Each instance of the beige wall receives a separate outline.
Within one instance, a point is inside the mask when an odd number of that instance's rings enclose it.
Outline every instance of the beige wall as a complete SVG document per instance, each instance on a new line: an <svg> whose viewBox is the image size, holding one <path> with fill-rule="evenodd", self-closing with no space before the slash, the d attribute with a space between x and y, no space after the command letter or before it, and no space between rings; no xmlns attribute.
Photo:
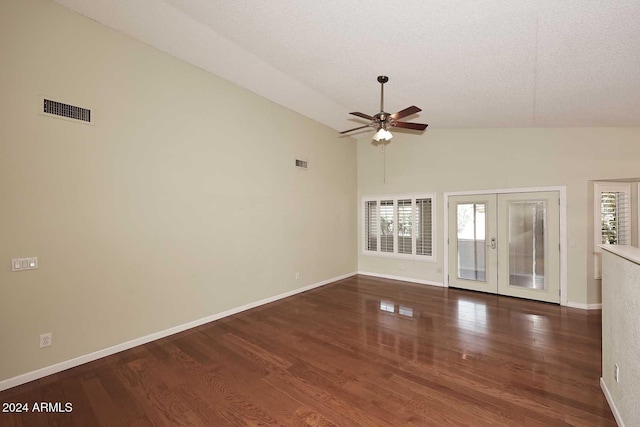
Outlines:
<svg viewBox="0 0 640 427"><path fill-rule="evenodd" d="M356 217L356 141L338 137L337 132L46 0L5 0L0 3L1 94L0 121L0 381L39 368L357 270ZM37 115L38 94L95 110L95 127ZM10 258L38 256L39 270L11 273ZM40 333L53 332L53 346L42 350L37 347ZM305 172L294 167L295 157L310 161Z"/></svg>
<svg viewBox="0 0 640 427"><path fill-rule="evenodd" d="M443 282L443 274L437 270L443 267L444 234L443 225L443 192L553 186L567 186L567 236L569 241L575 241L575 247L568 247L568 302L579 304L596 304L601 302L600 281L593 280L592 191L588 181L637 177L640 160L640 128L547 128L525 129L429 129L422 135L407 135L396 131L392 140L386 147L386 183L383 183L383 160L381 148L374 146L367 133L358 140L358 197L387 194L430 192L437 192L436 204L436 262L401 261L362 255L362 243L359 238L359 270L434 282ZM418 121L428 121L428 117L422 118Z"/></svg>

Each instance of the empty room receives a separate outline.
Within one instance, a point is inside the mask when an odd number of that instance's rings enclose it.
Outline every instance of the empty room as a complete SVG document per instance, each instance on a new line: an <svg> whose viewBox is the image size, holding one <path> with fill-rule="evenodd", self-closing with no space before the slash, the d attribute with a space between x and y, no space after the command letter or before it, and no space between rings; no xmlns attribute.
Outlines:
<svg viewBox="0 0 640 427"><path fill-rule="evenodd" d="M369 1L3 0L0 4L0 242L0 426L330 426L638 426L640 390L640 208L640 4L636 1Z"/></svg>

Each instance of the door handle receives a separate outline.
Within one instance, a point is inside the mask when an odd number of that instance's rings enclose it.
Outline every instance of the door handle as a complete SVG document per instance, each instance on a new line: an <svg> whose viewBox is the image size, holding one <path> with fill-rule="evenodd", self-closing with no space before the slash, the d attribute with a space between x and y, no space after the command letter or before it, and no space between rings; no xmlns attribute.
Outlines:
<svg viewBox="0 0 640 427"><path fill-rule="evenodd" d="M497 244L496 242L496 238L494 237L495 238L491 238L490 243L490 248L492 249L496 249Z"/></svg>

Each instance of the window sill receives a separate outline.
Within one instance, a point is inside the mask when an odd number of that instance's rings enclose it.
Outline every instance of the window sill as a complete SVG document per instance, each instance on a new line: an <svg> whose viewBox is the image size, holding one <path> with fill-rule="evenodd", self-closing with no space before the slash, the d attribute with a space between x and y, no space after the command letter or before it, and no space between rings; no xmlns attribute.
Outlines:
<svg viewBox="0 0 640 427"><path fill-rule="evenodd" d="M427 256L407 254L388 253L382 252L363 251L362 254L364 256L376 257L381 258L388 258L402 260L407 260L423 262L436 262L435 256Z"/></svg>

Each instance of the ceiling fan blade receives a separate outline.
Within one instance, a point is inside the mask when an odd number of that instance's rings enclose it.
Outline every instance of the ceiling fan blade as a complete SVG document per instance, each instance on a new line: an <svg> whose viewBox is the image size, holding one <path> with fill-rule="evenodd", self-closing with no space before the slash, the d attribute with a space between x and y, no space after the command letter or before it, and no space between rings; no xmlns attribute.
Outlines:
<svg viewBox="0 0 640 427"><path fill-rule="evenodd" d="M363 118L368 119L366 120L374 121L375 119L375 118L366 114L358 112L352 112L349 114L354 115Z"/></svg>
<svg viewBox="0 0 640 427"><path fill-rule="evenodd" d="M397 120L401 118L409 116L418 112L422 111L419 107L415 106L411 106L390 115L391 119Z"/></svg>
<svg viewBox="0 0 640 427"><path fill-rule="evenodd" d="M428 125L426 124L417 123L403 122L395 122L390 125L399 128L403 128L417 130L421 130L421 131L426 129Z"/></svg>
<svg viewBox="0 0 640 427"><path fill-rule="evenodd" d="M370 124L368 125L366 125L359 127L344 131L340 132L340 134L343 134L351 132L357 130L363 129L371 126Z"/></svg>

